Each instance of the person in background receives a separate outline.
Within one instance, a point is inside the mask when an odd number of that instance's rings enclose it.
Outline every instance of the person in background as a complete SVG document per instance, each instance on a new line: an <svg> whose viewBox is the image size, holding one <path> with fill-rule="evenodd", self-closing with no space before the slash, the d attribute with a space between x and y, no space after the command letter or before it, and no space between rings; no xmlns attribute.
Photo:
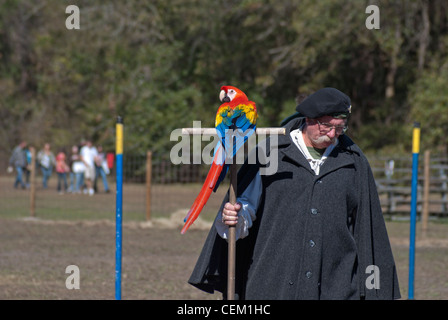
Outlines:
<svg viewBox="0 0 448 320"><path fill-rule="evenodd" d="M80 186L79 190L83 192L85 194L89 193L88 192L87 186L85 182L85 170L86 166L85 166L84 162L82 162L83 164L82 169L83 167L82 176L81 174ZM86 147L87 141L85 138L81 138L81 139L78 145L78 152L80 152L85 145Z"/></svg>
<svg viewBox="0 0 448 320"><path fill-rule="evenodd" d="M79 150L78 146L74 145L71 150L71 153L69 157L70 179L70 186L69 190L73 193L80 193L81 188L83 183L83 178L85 167L84 163L82 162L79 154Z"/></svg>
<svg viewBox="0 0 448 320"><path fill-rule="evenodd" d="M26 185L23 179L23 174L27 167L27 162L26 151L27 141L22 141L19 145L15 147L9 160L9 166L8 171L11 172L13 171L12 168L15 168L16 172L16 178L14 183L14 187L16 190L20 184L22 189L26 189Z"/></svg>
<svg viewBox="0 0 448 320"><path fill-rule="evenodd" d="M37 159L43 175L43 187L45 190L48 186L48 181L51 175L53 167L54 167L55 163L55 157L51 150L51 147L49 143L45 143L44 148L38 152Z"/></svg>
<svg viewBox="0 0 448 320"><path fill-rule="evenodd" d="M95 156L95 172L96 172L95 176L94 189L96 193L97 191L97 182L99 177L101 176L104 188L106 193L110 192L108 185L107 178L108 173L109 175L109 170L106 159L106 155L101 145L98 145L97 148L98 154L96 158Z"/></svg>
<svg viewBox="0 0 448 320"><path fill-rule="evenodd" d="M66 161L66 155L64 151L61 151L57 154L56 159L56 171L58 179L57 190L59 194L63 194L61 183L62 184L63 182L64 186L64 190L66 193L68 188L67 179L67 174L70 170L68 165Z"/></svg>
<svg viewBox="0 0 448 320"><path fill-rule="evenodd" d="M25 148L26 157L27 161L27 165L24 171L25 177L26 188L28 189L30 186L30 176L32 168L32 160L33 162L32 156L32 152L31 152L34 147L29 145Z"/></svg>
<svg viewBox="0 0 448 320"><path fill-rule="evenodd" d="M87 140L86 145L80 149L80 153L81 159L85 165L84 177L89 195L92 196L94 193L93 184L95 177L95 158L98 154L97 150L92 144L92 140Z"/></svg>

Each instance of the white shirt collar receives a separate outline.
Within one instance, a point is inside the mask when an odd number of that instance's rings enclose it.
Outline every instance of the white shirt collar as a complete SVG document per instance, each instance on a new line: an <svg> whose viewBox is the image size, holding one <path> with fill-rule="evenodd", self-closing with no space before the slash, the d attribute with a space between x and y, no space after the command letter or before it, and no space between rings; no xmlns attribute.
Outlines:
<svg viewBox="0 0 448 320"><path fill-rule="evenodd" d="M290 132L290 135L293 141L309 163L311 168L317 176L319 174L320 168L334 148L338 143L338 139L336 139L335 143L327 147L321 158L322 159L314 159L309 152L307 147L304 141L302 133L303 125L297 129Z"/></svg>

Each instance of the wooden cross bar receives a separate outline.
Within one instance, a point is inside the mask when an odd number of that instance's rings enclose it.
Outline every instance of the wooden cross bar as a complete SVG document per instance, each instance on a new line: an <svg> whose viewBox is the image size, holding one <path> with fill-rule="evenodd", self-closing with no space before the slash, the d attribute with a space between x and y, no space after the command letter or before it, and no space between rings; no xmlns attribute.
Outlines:
<svg viewBox="0 0 448 320"><path fill-rule="evenodd" d="M217 133L216 128L182 128L182 134L187 135L189 134L194 135L217 135ZM256 134L259 135L285 135L285 128L256 128Z"/></svg>
<svg viewBox="0 0 448 320"><path fill-rule="evenodd" d="M227 300L235 300L235 276L236 254L236 233L235 226L229 226L228 243L228 263L227 286ZM237 185L237 173L236 156L235 154L233 161L230 165L230 176L229 197L229 201L232 205L236 205ZM187 135L217 135L216 128L182 128L182 134ZM256 135L285 135L285 128L256 128Z"/></svg>

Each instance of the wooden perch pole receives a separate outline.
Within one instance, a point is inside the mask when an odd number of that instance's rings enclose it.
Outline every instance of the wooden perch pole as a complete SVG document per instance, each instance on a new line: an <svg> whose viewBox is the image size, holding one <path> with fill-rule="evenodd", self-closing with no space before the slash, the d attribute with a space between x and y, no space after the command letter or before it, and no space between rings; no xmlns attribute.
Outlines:
<svg viewBox="0 0 448 320"><path fill-rule="evenodd" d="M235 226L229 226L228 245L228 264L227 287L227 300L235 300L235 276L236 254L236 231ZM236 154L233 158L233 162L230 165L230 177L229 198L229 202L234 205L236 202L237 196L237 171ZM182 135L217 135L216 128L182 128ZM256 128L256 135L285 135L286 131L285 128Z"/></svg>
<svg viewBox="0 0 448 320"><path fill-rule="evenodd" d="M228 267L227 290L227 300L235 300L235 277L236 255L236 231L235 226L229 226L228 241ZM237 173L236 154L233 158L233 162L230 165L230 178L229 197L229 201L232 205L236 205L237 185Z"/></svg>
<svg viewBox="0 0 448 320"><path fill-rule="evenodd" d="M187 135L191 134L192 135L217 135L216 129L214 128L183 128L182 130L182 134ZM285 128L256 128L256 134L259 135L285 135Z"/></svg>

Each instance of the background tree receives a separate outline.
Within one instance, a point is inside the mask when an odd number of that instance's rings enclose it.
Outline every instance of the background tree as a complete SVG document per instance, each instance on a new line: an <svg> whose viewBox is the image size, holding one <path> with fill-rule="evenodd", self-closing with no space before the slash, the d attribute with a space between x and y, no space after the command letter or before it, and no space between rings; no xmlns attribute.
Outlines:
<svg viewBox="0 0 448 320"><path fill-rule="evenodd" d="M409 152L412 122L422 122L423 143L439 147L440 152L446 150L444 136L447 128L446 65L447 59L448 3L442 0L391 1L277 0L211 1L207 0L137 1L77 1L81 16L80 30L65 29L65 3L55 0L26 1L22 0L3 0L0 4L0 138L0 150L6 157L21 138L39 146L50 140L56 148L79 143L82 138L90 138L113 151L115 117L119 114L124 117L126 125L125 143L128 152L142 153L149 149L166 155L173 144L168 138L173 129L192 125L192 120L202 120L204 126L213 126L214 115L219 104L218 93L221 84L240 86L259 107L260 126L278 126L281 120L293 112L298 100L324 86L338 87L352 98L353 110L349 133L367 151L394 153ZM380 30L368 30L365 26L367 4L377 4L380 10Z"/></svg>

